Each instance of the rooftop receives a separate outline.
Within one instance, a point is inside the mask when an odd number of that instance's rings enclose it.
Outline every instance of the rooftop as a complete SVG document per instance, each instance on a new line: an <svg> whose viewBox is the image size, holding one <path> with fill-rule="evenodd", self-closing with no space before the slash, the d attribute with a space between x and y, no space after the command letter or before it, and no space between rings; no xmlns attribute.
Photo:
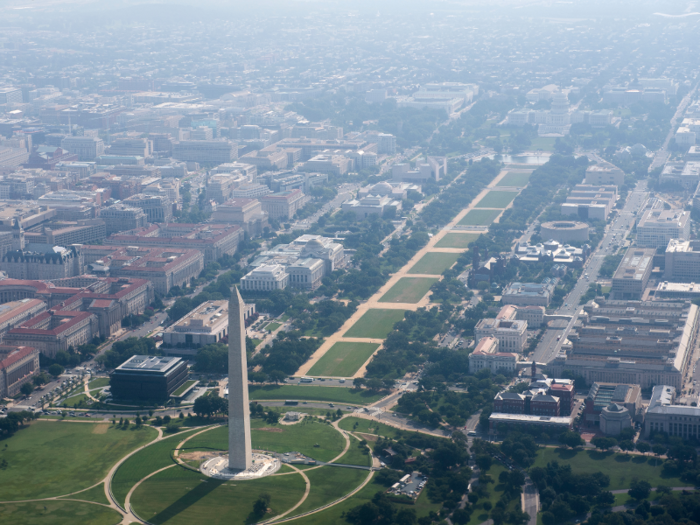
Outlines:
<svg viewBox="0 0 700 525"><path fill-rule="evenodd" d="M154 372L165 372L171 369L180 363L182 359L178 357L168 357L141 355L137 355L132 357L122 364L115 370Z"/></svg>

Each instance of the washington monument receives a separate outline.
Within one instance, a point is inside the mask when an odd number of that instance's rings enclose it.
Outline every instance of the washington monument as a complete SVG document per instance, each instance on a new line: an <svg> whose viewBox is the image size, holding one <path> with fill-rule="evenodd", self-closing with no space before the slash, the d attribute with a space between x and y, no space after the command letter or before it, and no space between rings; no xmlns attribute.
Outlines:
<svg viewBox="0 0 700 525"><path fill-rule="evenodd" d="M229 303L229 381L228 385L229 395L229 452L228 469L243 471L250 469L252 465L252 453L249 409L247 362L245 338L246 334L244 320L244 303L236 287L234 287Z"/></svg>

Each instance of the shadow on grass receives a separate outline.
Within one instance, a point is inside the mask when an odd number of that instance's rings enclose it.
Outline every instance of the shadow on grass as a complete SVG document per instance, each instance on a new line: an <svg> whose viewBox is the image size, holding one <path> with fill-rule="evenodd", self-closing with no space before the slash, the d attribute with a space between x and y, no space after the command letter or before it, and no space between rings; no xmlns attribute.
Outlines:
<svg viewBox="0 0 700 525"><path fill-rule="evenodd" d="M643 464L648 462L648 458L644 456L634 456L632 460L632 463L639 464Z"/></svg>
<svg viewBox="0 0 700 525"><path fill-rule="evenodd" d="M577 455L579 451L574 449L568 449L558 448L557 447L556 452L559 458L563 460L567 460L571 459Z"/></svg>
<svg viewBox="0 0 700 525"><path fill-rule="evenodd" d="M615 461L619 463L626 463L631 461L631 456L627 455L619 454L615 457Z"/></svg>
<svg viewBox="0 0 700 525"><path fill-rule="evenodd" d="M149 522L155 525L159 525L164 523L173 518L190 507L209 494L225 482L224 480L209 479L198 484L198 485L152 518L149 519Z"/></svg>
<svg viewBox="0 0 700 525"><path fill-rule="evenodd" d="M597 461L604 460L608 458L613 455L614 455L614 452L610 451L605 451L605 452L595 450L597 451L587 451L588 456L593 460Z"/></svg>

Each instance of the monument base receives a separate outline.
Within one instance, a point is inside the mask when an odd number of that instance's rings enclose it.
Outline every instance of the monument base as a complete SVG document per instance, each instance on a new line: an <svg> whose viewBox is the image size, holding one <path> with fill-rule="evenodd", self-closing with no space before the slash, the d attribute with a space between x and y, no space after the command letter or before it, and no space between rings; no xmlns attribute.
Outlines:
<svg viewBox="0 0 700 525"><path fill-rule="evenodd" d="M205 461L200 467L200 471L207 476L218 479L233 480L245 480L261 478L272 474L278 471L281 465L279 459L266 455L253 452L252 457L253 465L248 469L243 471L239 470L228 470L228 455L220 456Z"/></svg>

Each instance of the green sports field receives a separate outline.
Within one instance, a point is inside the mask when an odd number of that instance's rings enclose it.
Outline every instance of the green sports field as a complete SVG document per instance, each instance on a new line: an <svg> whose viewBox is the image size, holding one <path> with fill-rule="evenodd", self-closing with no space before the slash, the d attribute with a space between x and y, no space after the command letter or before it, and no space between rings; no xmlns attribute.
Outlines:
<svg viewBox="0 0 700 525"><path fill-rule="evenodd" d="M485 210L473 209L468 212L463 219L459 221L458 225L469 226L488 226L501 214L501 210Z"/></svg>
<svg viewBox="0 0 700 525"><path fill-rule="evenodd" d="M344 337L369 338L384 339L393 329L394 324L399 321L403 320L405 313L403 310L382 309L369 309L344 335Z"/></svg>
<svg viewBox="0 0 700 525"><path fill-rule="evenodd" d="M277 400L322 401L344 403L359 405L369 404L374 402L384 396L380 394L372 394L366 390L359 390L342 387L331 387L317 386L319 381L312 385L279 385L249 386L249 397L250 401Z"/></svg>
<svg viewBox="0 0 700 525"><path fill-rule="evenodd" d="M353 375L367 360L376 350L380 346L375 343L336 342L309 371L309 375L316 376L349 377Z"/></svg>
<svg viewBox="0 0 700 525"><path fill-rule="evenodd" d="M516 196L518 192L490 190L479 202L475 207L478 208L506 208Z"/></svg>
<svg viewBox="0 0 700 525"><path fill-rule="evenodd" d="M383 303L417 303L426 295L432 285L437 282L438 278L412 277L403 277L390 289L380 298L378 302ZM401 317L403 319L403 311ZM347 337L352 337L350 336L346 334Z"/></svg>
<svg viewBox="0 0 700 525"><path fill-rule="evenodd" d="M409 269L408 274L441 275L444 271L448 269L456 262L460 255L459 253L428 252L416 264Z"/></svg>
<svg viewBox="0 0 700 525"><path fill-rule="evenodd" d="M479 234L463 233L448 233L434 245L437 248L468 248L469 244L475 241L479 236Z"/></svg>

